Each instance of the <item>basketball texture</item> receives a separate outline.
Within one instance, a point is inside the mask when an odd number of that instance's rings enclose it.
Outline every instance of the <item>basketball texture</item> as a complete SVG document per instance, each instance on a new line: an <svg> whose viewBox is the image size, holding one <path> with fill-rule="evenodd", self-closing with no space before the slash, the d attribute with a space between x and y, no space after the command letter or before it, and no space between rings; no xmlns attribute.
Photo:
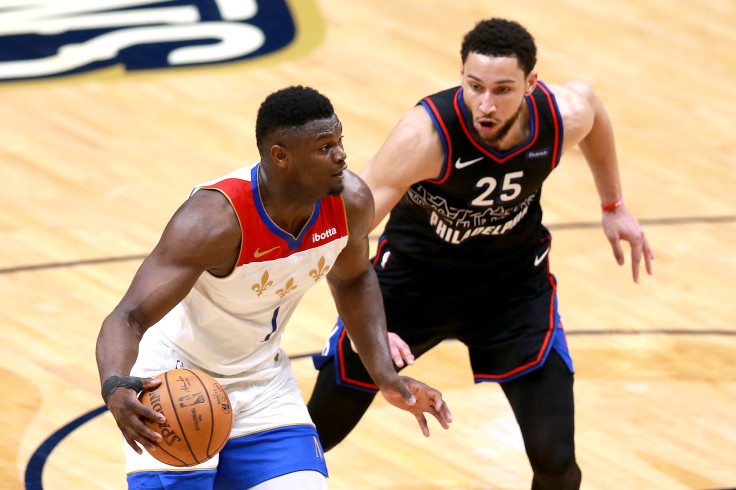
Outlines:
<svg viewBox="0 0 736 490"><path fill-rule="evenodd" d="M145 421L149 427L162 435L163 440L159 442L157 449L149 454L166 464L178 467L189 467L209 460L223 448L228 439L232 425L232 412L229 399L224 389L214 378L203 372L191 369L175 369L155 376L163 381L156 390L141 392L140 401L166 417L166 423Z"/></svg>

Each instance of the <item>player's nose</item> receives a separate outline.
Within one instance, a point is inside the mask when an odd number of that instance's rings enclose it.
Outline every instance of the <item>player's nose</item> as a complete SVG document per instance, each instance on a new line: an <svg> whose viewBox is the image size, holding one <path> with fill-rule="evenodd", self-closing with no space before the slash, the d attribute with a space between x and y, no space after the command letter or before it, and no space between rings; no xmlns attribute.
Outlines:
<svg viewBox="0 0 736 490"><path fill-rule="evenodd" d="M487 93L482 96L480 103L479 110L485 115L489 115L496 111L496 107L495 100L491 93Z"/></svg>
<svg viewBox="0 0 736 490"><path fill-rule="evenodd" d="M336 147L334 152L333 153L333 160L337 163L341 165L342 165L347 156L346 152L342 146L341 145Z"/></svg>

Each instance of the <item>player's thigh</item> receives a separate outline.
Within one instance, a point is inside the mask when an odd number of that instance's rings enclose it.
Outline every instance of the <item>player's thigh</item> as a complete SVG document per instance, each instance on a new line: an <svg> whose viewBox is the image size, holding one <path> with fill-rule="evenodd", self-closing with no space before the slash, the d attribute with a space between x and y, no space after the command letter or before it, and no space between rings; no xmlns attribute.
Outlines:
<svg viewBox="0 0 736 490"><path fill-rule="evenodd" d="M291 473L309 471L318 473L326 477L327 473L324 454L315 429L313 425L294 425L271 429L230 439L219 455L219 460L215 488L237 489L250 488L272 479Z"/></svg>
<svg viewBox="0 0 736 490"><path fill-rule="evenodd" d="M253 490L291 490L295 489L306 490L324 490L328 489L327 478L319 472L313 471L297 471L280 476L266 481L250 488Z"/></svg>
<svg viewBox="0 0 736 490"><path fill-rule="evenodd" d="M189 471L185 468L175 468L171 471L146 471L129 474L127 477L128 486L128 490L206 490L214 488L216 470L199 470Z"/></svg>

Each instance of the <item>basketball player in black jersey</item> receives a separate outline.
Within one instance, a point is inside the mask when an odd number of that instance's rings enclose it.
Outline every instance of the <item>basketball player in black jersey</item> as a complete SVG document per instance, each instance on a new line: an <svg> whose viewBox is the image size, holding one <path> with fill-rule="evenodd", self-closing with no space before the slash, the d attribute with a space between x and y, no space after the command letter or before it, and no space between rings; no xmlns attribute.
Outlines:
<svg viewBox="0 0 736 490"><path fill-rule="evenodd" d="M630 242L633 278L638 282L641 259L650 275L653 256L640 225L623 202L612 128L603 106L588 86L577 81L548 86L537 78L535 42L521 25L500 18L480 22L463 39L461 86L426 97L399 122L376 155L362 168L361 175L373 192L376 208L374 228L391 212L374 261L385 304L394 361L399 369L449 337L467 344L475 382L499 382L518 420L533 473L532 489L579 489L582 474L575 459L574 433L573 369L557 307L556 282L548 267L551 236L542 223L541 186L566 151L578 144L589 165L602 203L602 224L619 265L625 262L620 240ZM323 355L314 357L320 372L309 407L325 451L335 446L354 428L377 392L339 321Z"/></svg>

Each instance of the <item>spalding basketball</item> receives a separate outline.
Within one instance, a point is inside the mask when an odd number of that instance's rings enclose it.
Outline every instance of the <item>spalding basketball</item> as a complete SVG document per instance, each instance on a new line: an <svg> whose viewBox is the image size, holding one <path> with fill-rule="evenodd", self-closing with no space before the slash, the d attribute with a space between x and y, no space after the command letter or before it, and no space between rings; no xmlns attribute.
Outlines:
<svg viewBox="0 0 736 490"><path fill-rule="evenodd" d="M210 459L222 449L227 441L232 427L232 412L229 399L224 389L215 379L203 372L191 369L175 369L155 376L163 381L156 390L141 392L140 401L166 417L166 423L145 421L149 427L162 435L163 440L159 442L157 449L149 454L166 464L178 467L194 466Z"/></svg>

